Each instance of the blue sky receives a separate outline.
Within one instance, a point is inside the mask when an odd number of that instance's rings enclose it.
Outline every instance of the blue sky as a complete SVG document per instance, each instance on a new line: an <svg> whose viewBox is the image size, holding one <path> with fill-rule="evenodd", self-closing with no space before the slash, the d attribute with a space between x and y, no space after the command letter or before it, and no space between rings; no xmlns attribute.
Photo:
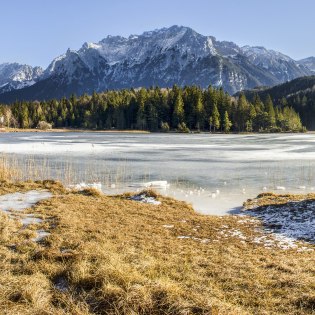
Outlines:
<svg viewBox="0 0 315 315"><path fill-rule="evenodd" d="M1 5L0 30L1 45L0 54L0 62L17 62L46 67L53 58L65 52L67 48L79 49L85 41L90 42L96 42L108 35L120 35L127 36L158 28L170 26L174 24L188 26L202 34L215 36L219 40L229 40L241 45L258 45L277 50L297 59L315 55L315 42L314 38L315 24L315 0L309 0L208 0L128 0L12 0L8 1L2 0Z"/></svg>

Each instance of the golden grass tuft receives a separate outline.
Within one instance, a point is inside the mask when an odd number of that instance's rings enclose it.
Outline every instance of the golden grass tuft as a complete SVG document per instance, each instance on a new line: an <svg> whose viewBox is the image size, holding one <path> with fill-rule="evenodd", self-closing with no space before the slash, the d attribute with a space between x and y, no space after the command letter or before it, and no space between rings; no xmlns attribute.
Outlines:
<svg viewBox="0 0 315 315"><path fill-rule="evenodd" d="M98 189L91 187L89 188L88 188L78 191L77 193L82 195L89 196L98 197L102 195L102 192Z"/></svg>
<svg viewBox="0 0 315 315"><path fill-rule="evenodd" d="M256 198L247 200L244 204L245 209L246 208L257 207L261 207L271 205L281 205L285 204L289 202L294 202L308 200L310 201L315 200L315 195L314 193L302 194L283 194L265 193L261 193L263 194L259 194Z"/></svg>
<svg viewBox="0 0 315 315"><path fill-rule="evenodd" d="M140 195L144 195L148 197L158 198L158 196L157 192L152 189L146 189L141 191L137 194Z"/></svg>
<svg viewBox="0 0 315 315"><path fill-rule="evenodd" d="M2 155L1 157L0 155L0 181L14 180L15 179L19 177L21 177L21 170L15 167L12 167L11 163L10 162L7 158L7 157Z"/></svg>

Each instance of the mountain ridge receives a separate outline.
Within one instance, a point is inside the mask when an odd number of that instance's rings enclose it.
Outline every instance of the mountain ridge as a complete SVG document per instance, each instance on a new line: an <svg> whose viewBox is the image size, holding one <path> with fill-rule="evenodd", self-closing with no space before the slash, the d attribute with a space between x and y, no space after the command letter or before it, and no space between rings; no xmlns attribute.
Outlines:
<svg viewBox="0 0 315 315"><path fill-rule="evenodd" d="M37 66L33 67L28 65L24 65L16 63L2 63L0 66L0 94L6 92L23 88L35 84L42 74L43 70L42 68Z"/></svg>
<svg viewBox="0 0 315 315"><path fill-rule="evenodd" d="M309 58L305 58L298 61L301 64L308 68L315 74L315 57L307 57Z"/></svg>
<svg viewBox="0 0 315 315"><path fill-rule="evenodd" d="M175 84L182 86L195 84L204 87L211 85L218 87L222 86L227 91L232 94L240 90L251 88L255 86L264 85L272 86L302 76L309 75L313 72L304 65L281 53L261 47L239 46L233 42L219 41L214 36L203 36L187 26L175 26L145 32L140 35L132 35L128 37L116 36L108 36L96 43L84 43L79 50L70 50L54 59L31 86L17 90L13 90L0 94L0 102L11 102L17 99L24 99L29 100L68 96L73 93L78 95L110 89L114 89L146 87L157 85L163 87L170 87Z"/></svg>

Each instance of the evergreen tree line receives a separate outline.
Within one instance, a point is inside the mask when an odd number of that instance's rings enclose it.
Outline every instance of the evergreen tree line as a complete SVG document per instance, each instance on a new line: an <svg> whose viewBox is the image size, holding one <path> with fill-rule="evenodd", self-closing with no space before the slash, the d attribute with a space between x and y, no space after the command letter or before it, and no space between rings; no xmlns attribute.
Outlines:
<svg viewBox="0 0 315 315"><path fill-rule="evenodd" d="M79 97L72 95L72 97L39 102L37 101L31 102L17 101L10 105L0 105L0 123L8 127L27 128L37 128L41 122L45 121L56 127L99 129L136 129L154 131L163 131L176 130L180 132L186 132L190 130L218 132L258 132L303 131L303 127L299 116L289 104L274 106L269 95L262 101L257 94L250 103L242 93L237 99L224 92L222 88L217 89L210 86L205 90L195 86L183 87L174 86L168 89L154 88L144 89L146 88L115 91L108 91L101 93L94 93L90 96L85 94Z"/></svg>
<svg viewBox="0 0 315 315"><path fill-rule="evenodd" d="M246 95L249 100L253 102L254 97L257 92L261 99L266 99L269 93L271 97L275 106L282 108L289 106L294 108L294 109L299 115L304 126L309 130L315 130L315 76L311 76L307 77L301 77L274 87L255 91L246 91Z"/></svg>
<svg viewBox="0 0 315 315"><path fill-rule="evenodd" d="M315 119L314 121L315 113L315 89L313 88L314 89L309 89L305 91L300 92L288 97L287 99L283 97L280 101L281 105L285 106L289 103L291 104L294 109L298 112L301 118L301 119L307 128L311 130L315 130Z"/></svg>

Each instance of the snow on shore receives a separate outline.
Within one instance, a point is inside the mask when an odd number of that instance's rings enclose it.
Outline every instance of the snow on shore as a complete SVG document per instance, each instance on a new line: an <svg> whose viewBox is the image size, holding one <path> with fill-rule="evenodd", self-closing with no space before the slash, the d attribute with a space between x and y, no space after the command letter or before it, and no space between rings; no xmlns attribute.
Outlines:
<svg viewBox="0 0 315 315"><path fill-rule="evenodd" d="M263 223L267 231L271 231L275 233L284 235L284 236L298 240L303 240L315 244L315 200L304 200L302 201L293 201L280 205L271 205L263 207L254 207L244 213L260 219Z"/></svg>

